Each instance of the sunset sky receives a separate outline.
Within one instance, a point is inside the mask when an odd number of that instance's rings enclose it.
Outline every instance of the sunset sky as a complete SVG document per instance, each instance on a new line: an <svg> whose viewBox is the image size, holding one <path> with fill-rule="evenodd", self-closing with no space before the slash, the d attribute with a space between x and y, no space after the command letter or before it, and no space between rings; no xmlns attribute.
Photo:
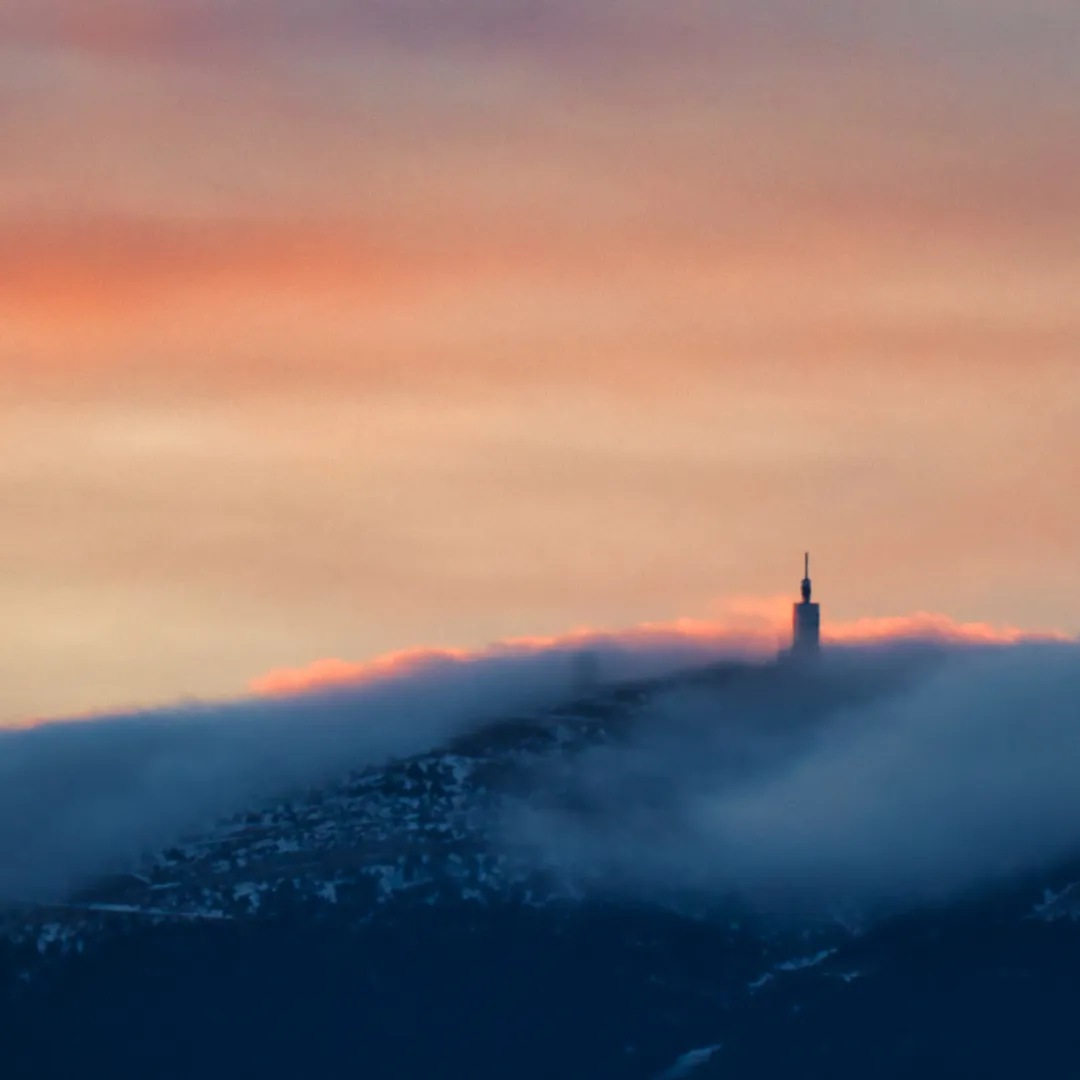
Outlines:
<svg viewBox="0 0 1080 1080"><path fill-rule="evenodd" d="M934 611L961 620L1080 633L1080 3L1064 0L459 0L0 0L0 721L240 692L268 672L425 646L473 648L508 637L725 617L733 598L795 595L807 547L826 624Z"/></svg>

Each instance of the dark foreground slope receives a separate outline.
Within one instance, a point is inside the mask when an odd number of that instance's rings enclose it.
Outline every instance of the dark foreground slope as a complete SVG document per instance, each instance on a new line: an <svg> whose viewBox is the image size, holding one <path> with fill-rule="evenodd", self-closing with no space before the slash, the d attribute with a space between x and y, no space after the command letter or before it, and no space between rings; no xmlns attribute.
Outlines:
<svg viewBox="0 0 1080 1080"><path fill-rule="evenodd" d="M468 905L421 910L353 929L301 913L238 926L207 923L138 928L70 962L42 988L9 1003L0 1022L5 1077L213 1077L336 1075L363 1077L658 1077L691 1051L719 1047L693 1075L732 1077L1002 1077L1075 1074L1080 1048L1080 932L1073 923L1001 918L980 910L925 915L882 928L808 967L819 953L770 964L762 943L728 929L657 911L597 907L476 909Z"/></svg>
<svg viewBox="0 0 1080 1080"><path fill-rule="evenodd" d="M1062 865L900 911L766 911L746 897L705 895L678 887L632 888L545 863L507 832L507 809L527 804L592 821L615 810L645 824L668 819L670 791L640 786L637 772L606 772L598 794L596 771L573 763L647 747L652 762L678 748L679 785L693 785L691 762L711 748L712 705L727 724L745 717L791 754L831 712L902 688L912 669L894 666L834 685L828 675L725 668L696 686L711 707L655 711L657 703L686 685L634 686L538 717L514 718L440 750L258 808L151 858L134 875L88 883L64 902L14 911L0 945L0 1076L7 1080L83 1077L404 1077L673 1079L679 1076L849 1078L1072 1076L1080 1072L1080 923L1074 921L1080 866ZM760 755L747 755L738 768L760 768ZM727 783L727 772L697 778Z"/></svg>

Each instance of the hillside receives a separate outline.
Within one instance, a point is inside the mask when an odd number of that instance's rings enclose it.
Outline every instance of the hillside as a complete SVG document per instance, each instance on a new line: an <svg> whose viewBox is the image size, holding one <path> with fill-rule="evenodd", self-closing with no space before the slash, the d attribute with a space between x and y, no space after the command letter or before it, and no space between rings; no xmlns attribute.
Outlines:
<svg viewBox="0 0 1080 1080"><path fill-rule="evenodd" d="M762 1076L797 1068L800 1076L1004 1076L1056 1063L1074 1047L1069 1013L1079 1005L1080 932L1074 922L1072 864L1003 879L939 902L893 907L767 904L743 892L631 872L600 859L565 858L526 826L536 821L576 823L558 837L599 836L607 843L650 828L662 834L689 790L718 782L715 769L693 772L722 727L753 726L753 746L793 760L837 712L898 690L926 658L883 671L843 672L731 664L681 677L615 687L537 714L505 717L426 753L347 773L333 784L290 792L155 853L126 873L86 882L61 901L8 908L0 964L8 1005L0 1022L5 1076L288 1076L331 1068L362 1076L589 1077ZM731 765L731 784L762 764L748 757ZM640 772L641 761L677 761L678 771Z"/></svg>

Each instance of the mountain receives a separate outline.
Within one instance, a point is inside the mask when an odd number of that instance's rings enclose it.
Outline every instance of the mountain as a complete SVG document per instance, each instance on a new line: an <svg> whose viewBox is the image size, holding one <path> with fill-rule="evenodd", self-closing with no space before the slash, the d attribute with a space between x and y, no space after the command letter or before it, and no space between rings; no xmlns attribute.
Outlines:
<svg viewBox="0 0 1080 1080"><path fill-rule="evenodd" d="M901 664L844 668L729 664L666 679L623 684L536 714L505 717L426 753L357 771L244 811L118 875L84 883L61 901L9 907L0 944L0 1062L4 1077L271 1077L300 1075L639 1078L716 1077L1014 1077L1045 1068L1070 1071L1078 1048L1073 1018L1080 1003L1080 866L1071 862L906 905L777 904L706 880L653 873L647 831L676 838L679 808L688 793L795 760L836 713L894 692L935 659L914 654ZM641 865L605 857L629 835L641 841ZM703 767L723 730L726 770ZM741 724L754 738L731 739Z"/></svg>

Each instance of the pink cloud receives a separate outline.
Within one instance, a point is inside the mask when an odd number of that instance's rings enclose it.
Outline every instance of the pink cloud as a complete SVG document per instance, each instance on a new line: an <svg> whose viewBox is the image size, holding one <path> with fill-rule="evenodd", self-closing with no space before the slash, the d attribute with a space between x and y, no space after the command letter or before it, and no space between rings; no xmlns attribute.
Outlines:
<svg viewBox="0 0 1080 1080"><path fill-rule="evenodd" d="M926 612L905 616L861 619L851 622L826 625L823 630L824 640L842 643L873 643L890 640L925 640L952 643L983 644L1013 644L1024 641L1069 641L1071 636L1056 630L1032 630L1005 625L982 622L959 622L946 615Z"/></svg>
<svg viewBox="0 0 1080 1080"><path fill-rule="evenodd" d="M551 653L572 654L592 650L630 661L626 668L640 677L725 658L768 658L785 645L790 632L791 600L786 597L735 597L713 604L714 617L707 620L684 619L640 625L616 631L580 627L559 635L516 637L481 648L421 647L394 652L366 661L352 662L334 658L321 659L303 667L275 670L253 680L248 688L257 695L282 696L327 689L373 684L457 665ZM1056 630L1032 630L980 622L960 622L944 614L922 612L906 616L871 618L823 626L824 641L848 645L917 640L954 644L1013 644L1024 641L1069 641L1069 636Z"/></svg>

